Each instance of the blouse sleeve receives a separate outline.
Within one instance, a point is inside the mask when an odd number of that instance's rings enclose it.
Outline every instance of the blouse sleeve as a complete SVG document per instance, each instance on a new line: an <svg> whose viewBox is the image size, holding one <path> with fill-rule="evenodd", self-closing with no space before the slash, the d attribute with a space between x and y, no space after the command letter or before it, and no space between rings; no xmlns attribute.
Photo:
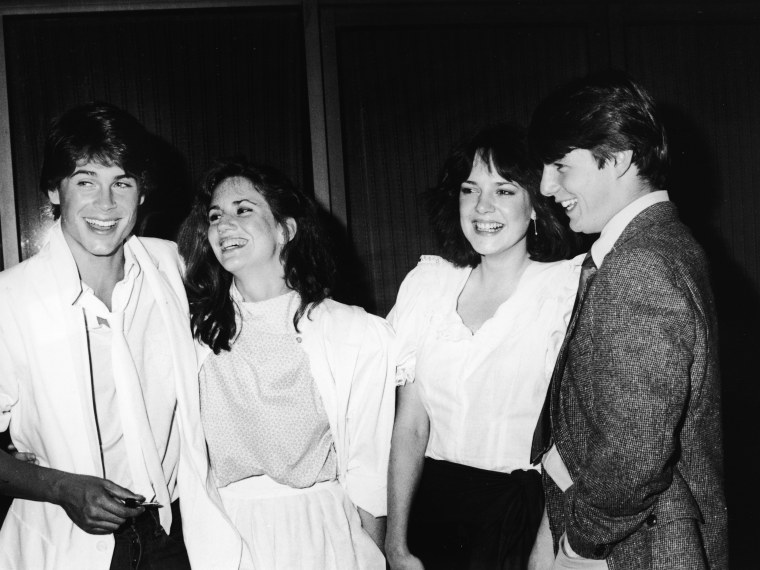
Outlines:
<svg viewBox="0 0 760 570"><path fill-rule="evenodd" d="M376 517L386 515L386 486L391 435L393 425L395 400L393 341L393 331L385 320L372 315L366 315L367 320L354 371L349 399L347 423L348 439L348 458L346 474L346 490L353 503Z"/></svg>
<svg viewBox="0 0 760 570"><path fill-rule="evenodd" d="M422 256L418 265L406 276L399 289L396 302L387 317L396 334L395 341L396 364L395 371L395 382L397 386L402 386L408 382L413 382L415 378L417 343L420 338L428 316L429 298L434 279L435 267L445 262L437 256Z"/></svg>
<svg viewBox="0 0 760 570"><path fill-rule="evenodd" d="M556 279L551 279L551 285L554 292L553 296L556 303L556 314L554 320L554 324L549 332L549 339L545 359L545 370L547 378L551 378L559 352L563 343L568 325L571 318L579 281L581 264L586 254L581 254L575 258L565 261L558 265Z"/></svg>

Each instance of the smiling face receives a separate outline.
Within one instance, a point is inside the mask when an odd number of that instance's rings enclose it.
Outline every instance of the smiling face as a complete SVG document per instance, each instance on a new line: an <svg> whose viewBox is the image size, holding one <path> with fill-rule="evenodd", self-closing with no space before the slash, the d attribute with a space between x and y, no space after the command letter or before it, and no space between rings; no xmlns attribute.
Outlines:
<svg viewBox="0 0 760 570"><path fill-rule="evenodd" d="M222 181L214 190L208 212L208 239L215 256L223 267L239 279L258 274L262 276L282 276L283 268L280 254L288 239L287 233L283 227L276 222L269 205L264 197L246 177L231 177Z"/></svg>
<svg viewBox="0 0 760 570"><path fill-rule="evenodd" d="M57 189L49 192L50 203L61 207L61 226L64 236L81 271L83 266L100 258L122 255L124 243L131 233L136 222L138 206L144 201L139 186L135 179L127 175L121 167L115 165L107 166L91 161L80 161L71 175L61 181Z"/></svg>
<svg viewBox="0 0 760 570"><path fill-rule="evenodd" d="M461 186L459 200L460 223L465 237L477 253L484 256L499 256L514 252L527 256L526 243L526 235L530 219L536 216L531 204L528 191L518 184L507 180L499 175L495 167L476 157L470 174Z"/></svg>
<svg viewBox="0 0 760 570"><path fill-rule="evenodd" d="M541 184L541 193L554 199L557 203L561 204L569 219L570 226L573 231L589 234L599 233L607 223L623 206L616 198L617 194L614 190L618 179L613 160L609 160L600 168L591 151L584 149L574 149L558 160L544 166Z"/></svg>

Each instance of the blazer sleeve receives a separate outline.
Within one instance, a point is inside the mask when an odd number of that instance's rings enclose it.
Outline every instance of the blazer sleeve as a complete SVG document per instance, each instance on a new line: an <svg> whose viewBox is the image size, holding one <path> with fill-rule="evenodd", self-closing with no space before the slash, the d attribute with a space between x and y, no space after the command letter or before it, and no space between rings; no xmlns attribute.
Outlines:
<svg viewBox="0 0 760 570"><path fill-rule="evenodd" d="M614 545L638 530L651 512L658 496L670 486L679 444L679 433L691 391L690 372L700 311L686 285L666 259L650 250L635 249L608 255L589 292L588 309L583 318L592 340L588 346L578 345L579 360L588 370L570 370L575 378L584 378L582 383L575 382L578 411L588 424L587 444L573 474L574 483L566 492L566 530L571 547L582 556L590 558L606 557ZM590 350L591 354L582 357L583 350Z"/></svg>
<svg viewBox="0 0 760 570"><path fill-rule="evenodd" d="M346 474L346 489L353 503L376 517L386 515L386 492L388 463L395 402L395 386L394 381L395 361L392 351L393 332L386 320L365 313L367 321L353 374L348 404L347 422L348 456Z"/></svg>

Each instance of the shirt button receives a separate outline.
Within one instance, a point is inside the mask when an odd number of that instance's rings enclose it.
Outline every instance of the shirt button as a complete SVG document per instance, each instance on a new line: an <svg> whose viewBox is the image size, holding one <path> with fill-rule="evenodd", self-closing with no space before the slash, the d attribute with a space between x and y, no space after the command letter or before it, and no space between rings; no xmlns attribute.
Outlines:
<svg viewBox="0 0 760 570"><path fill-rule="evenodd" d="M647 517L646 522L647 526L651 527L656 525L657 523L657 517L655 514L651 514Z"/></svg>
<svg viewBox="0 0 760 570"><path fill-rule="evenodd" d="M296 342L301 343L302 341L302 337L298 336L296 338Z"/></svg>
<svg viewBox="0 0 760 570"><path fill-rule="evenodd" d="M96 545L97 550L101 552L105 552L108 548L108 544L104 541L98 541Z"/></svg>

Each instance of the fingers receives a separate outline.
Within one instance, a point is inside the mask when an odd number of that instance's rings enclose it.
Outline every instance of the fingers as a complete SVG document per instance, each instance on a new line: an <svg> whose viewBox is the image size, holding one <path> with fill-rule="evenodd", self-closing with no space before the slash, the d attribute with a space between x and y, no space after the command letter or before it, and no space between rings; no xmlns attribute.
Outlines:
<svg viewBox="0 0 760 570"><path fill-rule="evenodd" d="M37 465L39 462L35 454L30 452L14 452L12 454L15 459L25 462L30 463Z"/></svg>
<svg viewBox="0 0 760 570"><path fill-rule="evenodd" d="M111 481L104 479L103 484L104 488L108 491L110 495L123 501L125 499L134 499L140 502L145 501L145 497L135 493L126 488L122 487Z"/></svg>
<svg viewBox="0 0 760 570"><path fill-rule="evenodd" d="M13 443L9 443L6 448L6 451L14 457L15 459L29 463L40 464L35 454L31 452L19 452Z"/></svg>
<svg viewBox="0 0 760 570"><path fill-rule="evenodd" d="M127 518L139 516L146 510L139 504L145 501L145 497L135 493L108 480L104 480L104 488L113 500L109 502L107 507L108 511L121 517Z"/></svg>
<svg viewBox="0 0 760 570"><path fill-rule="evenodd" d="M138 516L144 512L144 507L130 508L125 506L123 500L119 495L126 497L142 497L110 481L96 477L68 474L66 481L66 487L65 500L60 503L71 520L85 531L92 534L100 534L114 532L129 518Z"/></svg>

